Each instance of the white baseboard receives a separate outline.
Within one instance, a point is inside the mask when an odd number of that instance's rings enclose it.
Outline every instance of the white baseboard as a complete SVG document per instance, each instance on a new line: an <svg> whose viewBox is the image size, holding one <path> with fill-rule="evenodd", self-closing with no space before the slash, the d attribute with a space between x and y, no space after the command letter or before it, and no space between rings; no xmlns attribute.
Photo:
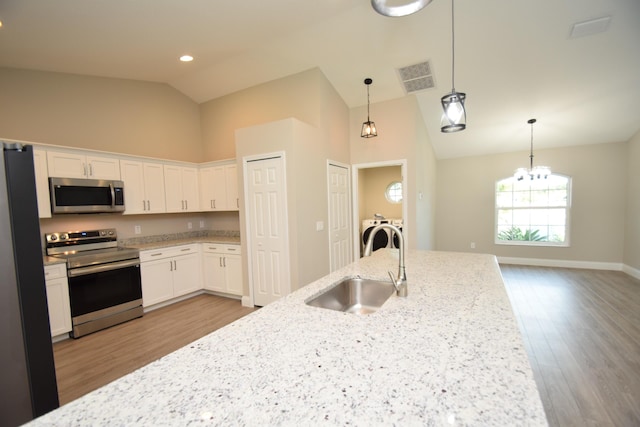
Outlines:
<svg viewBox="0 0 640 427"><path fill-rule="evenodd" d="M533 266L556 267L568 268L589 269L601 270L624 271L625 266L621 263L596 262L588 261L558 260L554 259L523 258L507 257L497 257L499 263L505 264L528 265Z"/></svg>
<svg viewBox="0 0 640 427"><path fill-rule="evenodd" d="M623 271L627 274L637 279L640 279L640 270L632 267L625 264L623 267Z"/></svg>

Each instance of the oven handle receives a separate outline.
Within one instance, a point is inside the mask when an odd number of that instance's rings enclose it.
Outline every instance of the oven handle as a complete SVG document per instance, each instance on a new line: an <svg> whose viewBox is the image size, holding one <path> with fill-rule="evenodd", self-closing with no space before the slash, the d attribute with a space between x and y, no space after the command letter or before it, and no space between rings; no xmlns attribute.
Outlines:
<svg viewBox="0 0 640 427"><path fill-rule="evenodd" d="M68 277L74 277L91 274L123 268L134 266L139 266L141 260L137 259L131 259L117 262L86 267L77 268L68 270Z"/></svg>

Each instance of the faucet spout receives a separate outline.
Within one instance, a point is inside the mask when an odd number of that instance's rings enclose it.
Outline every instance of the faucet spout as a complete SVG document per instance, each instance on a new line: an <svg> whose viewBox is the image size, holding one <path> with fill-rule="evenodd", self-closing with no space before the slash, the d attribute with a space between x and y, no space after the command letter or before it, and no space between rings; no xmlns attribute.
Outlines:
<svg viewBox="0 0 640 427"><path fill-rule="evenodd" d="M399 228L391 224L384 223L386 224L380 224L373 228L365 245L363 256L370 256L372 252L372 246L375 235L380 230L384 228L391 230L398 236L399 244L399 261L397 275L395 279L390 271L389 273L392 283L396 289L397 295L401 297L407 297L408 293L407 279L406 275L404 251L404 238Z"/></svg>

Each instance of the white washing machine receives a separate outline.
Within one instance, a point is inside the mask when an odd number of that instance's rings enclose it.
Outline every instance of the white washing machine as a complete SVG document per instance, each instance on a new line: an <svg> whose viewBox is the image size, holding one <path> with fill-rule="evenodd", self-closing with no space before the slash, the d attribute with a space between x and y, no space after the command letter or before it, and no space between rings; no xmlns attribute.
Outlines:
<svg viewBox="0 0 640 427"><path fill-rule="evenodd" d="M372 250L374 251L383 248L397 248L399 245L399 239L390 229L384 229L377 232L372 243ZM374 227L380 224L388 223L396 226L402 231L403 219L365 219L362 224L362 249L363 249Z"/></svg>

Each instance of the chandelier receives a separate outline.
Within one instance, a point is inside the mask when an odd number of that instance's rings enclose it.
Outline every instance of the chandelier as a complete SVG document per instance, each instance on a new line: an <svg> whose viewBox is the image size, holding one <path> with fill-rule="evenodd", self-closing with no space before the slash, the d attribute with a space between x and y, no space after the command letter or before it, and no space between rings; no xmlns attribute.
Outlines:
<svg viewBox="0 0 640 427"><path fill-rule="evenodd" d="M515 180L522 181L527 177L531 180L542 179L547 179L550 174L551 176L551 168L544 166L533 166L533 125L537 120L533 118L527 121L531 126L531 132L530 155L530 164L529 169L525 168L519 168L515 171L514 176Z"/></svg>

